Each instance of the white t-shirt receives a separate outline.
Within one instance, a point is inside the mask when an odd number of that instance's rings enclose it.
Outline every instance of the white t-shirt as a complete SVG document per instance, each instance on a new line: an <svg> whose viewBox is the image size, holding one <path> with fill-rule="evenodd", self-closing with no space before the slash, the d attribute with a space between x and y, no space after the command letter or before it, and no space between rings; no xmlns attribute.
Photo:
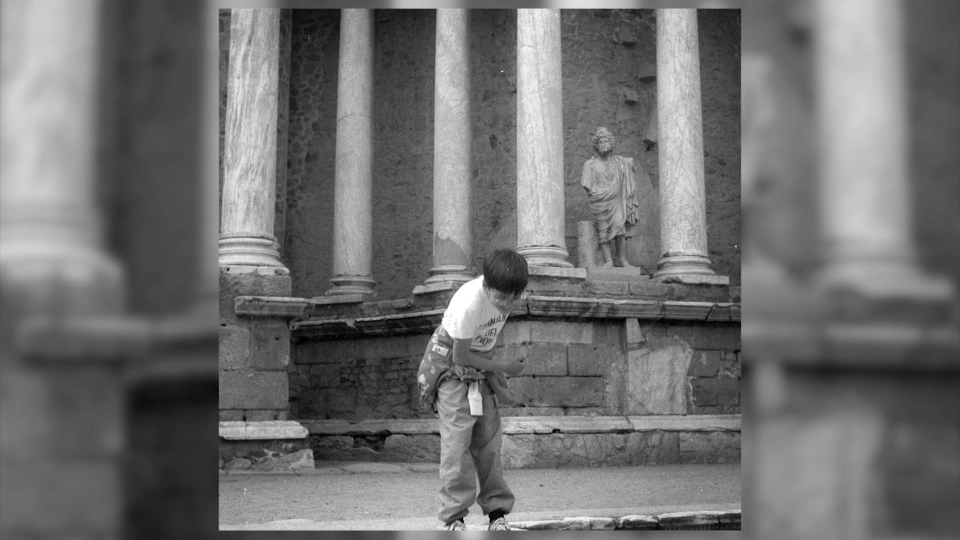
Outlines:
<svg viewBox="0 0 960 540"><path fill-rule="evenodd" d="M483 286L483 277L481 276L462 285L452 298L444 314L441 324L445 331L455 339L473 339L470 349L479 352L485 352L491 350L495 345L499 334L507 318L508 314L502 314L491 301Z"/></svg>

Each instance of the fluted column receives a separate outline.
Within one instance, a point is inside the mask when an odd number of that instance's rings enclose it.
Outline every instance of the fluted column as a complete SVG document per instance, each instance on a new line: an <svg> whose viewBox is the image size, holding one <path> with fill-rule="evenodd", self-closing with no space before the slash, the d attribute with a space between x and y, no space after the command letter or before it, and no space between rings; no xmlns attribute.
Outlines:
<svg viewBox="0 0 960 540"><path fill-rule="evenodd" d="M279 9L233 9L231 15L231 28L224 152L224 181L219 244L219 263L221 267L273 267L276 273L289 273L280 259L274 234L277 143L277 99L279 80Z"/></svg>
<svg viewBox="0 0 960 540"><path fill-rule="evenodd" d="M842 2L817 1L817 95L820 108L820 133L822 168L821 202L825 264L821 277L828 285L854 288L870 294L885 296L900 294L946 296L949 290L945 281L934 282L918 274L912 238L911 196L908 175L909 127L906 116L906 74L904 68L903 10L899 1L892 0L876 3L869 0L853 0Z"/></svg>
<svg viewBox="0 0 960 540"><path fill-rule="evenodd" d="M518 9L517 14L517 216L518 229L517 251L525 257L532 266L547 266L570 267L565 240L565 204L564 200L561 47L560 11L547 9Z"/></svg>
<svg viewBox="0 0 960 540"><path fill-rule="evenodd" d="M105 251L102 217L96 203L97 185L104 171L98 167L100 98L101 85L109 66L104 66L100 40L106 30L101 23L102 2L94 0L88 1L3 1L2 22L2 75L0 79L0 160L0 274L8 291L24 296L25 309L62 315L80 314L87 315L119 313L125 308L125 277L121 265Z"/></svg>
<svg viewBox="0 0 960 540"><path fill-rule="evenodd" d="M657 9L657 109L659 136L661 255L654 278L659 280L699 283L729 282L729 278L714 275L708 255L707 239L700 72L698 42L697 11L693 9Z"/></svg>
<svg viewBox="0 0 960 540"><path fill-rule="evenodd" d="M437 9L436 38L433 221L433 265L426 283L465 282L471 280L470 270L473 265L471 203L472 149L469 54L468 10L456 9Z"/></svg>
<svg viewBox="0 0 960 540"><path fill-rule="evenodd" d="M373 11L368 9L343 9L341 14L337 112L334 217L333 287L326 293L332 295L355 294L374 294L375 281L372 277L372 170L373 152L372 129L373 90Z"/></svg>

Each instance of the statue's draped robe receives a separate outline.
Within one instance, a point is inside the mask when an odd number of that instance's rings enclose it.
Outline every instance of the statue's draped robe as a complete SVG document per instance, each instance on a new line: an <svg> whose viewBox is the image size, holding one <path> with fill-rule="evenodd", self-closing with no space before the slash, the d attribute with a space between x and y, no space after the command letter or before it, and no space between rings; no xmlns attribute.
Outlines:
<svg viewBox="0 0 960 540"><path fill-rule="evenodd" d="M634 178L635 167L631 158L613 155L603 161L595 156L585 162L581 184L589 192L590 206L600 243L606 243L620 235L628 238L633 236L633 226L639 221L639 209Z"/></svg>

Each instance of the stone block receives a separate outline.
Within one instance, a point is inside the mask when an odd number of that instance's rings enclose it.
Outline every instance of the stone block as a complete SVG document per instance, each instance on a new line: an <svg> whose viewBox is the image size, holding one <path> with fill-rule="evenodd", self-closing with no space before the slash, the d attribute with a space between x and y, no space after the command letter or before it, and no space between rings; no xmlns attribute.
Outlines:
<svg viewBox="0 0 960 540"><path fill-rule="evenodd" d="M652 516L642 515L626 515L618 518L617 525L617 530L656 530L659 525L659 520Z"/></svg>
<svg viewBox="0 0 960 540"><path fill-rule="evenodd" d="M235 299L239 296L255 296L290 297L292 292L292 283L290 275L280 276L265 276L254 273L236 274L220 272L219 277L219 314L221 322L228 322L237 320L235 312Z"/></svg>
<svg viewBox="0 0 960 540"><path fill-rule="evenodd" d="M734 413L734 410L739 410L740 404L740 398L741 390L740 379L723 375L717 378L718 392L718 405L722 408Z"/></svg>
<svg viewBox="0 0 960 540"><path fill-rule="evenodd" d="M722 351L720 359L720 367L719 374L736 378L740 378L741 374L741 365L739 353L728 351Z"/></svg>
<svg viewBox="0 0 960 540"><path fill-rule="evenodd" d="M290 355L290 330L285 320L267 319L260 319L251 324L250 332L250 368L266 371L275 370L285 370L289 363Z"/></svg>
<svg viewBox="0 0 960 540"><path fill-rule="evenodd" d="M341 369L341 365L337 364L316 364L302 367L308 375L309 388L329 388L339 386L341 382L340 375Z"/></svg>
<svg viewBox="0 0 960 540"><path fill-rule="evenodd" d="M593 327L593 343L600 345L608 345L618 347L622 347L623 341L623 323L619 320L610 320L596 319L592 321Z"/></svg>
<svg viewBox="0 0 960 540"><path fill-rule="evenodd" d="M625 321L625 326L626 344L638 344L646 342L645 337L641 329L638 318L627 318Z"/></svg>
<svg viewBox="0 0 960 540"><path fill-rule="evenodd" d="M696 351L693 356L687 375L690 377L715 377L719 373L721 358L721 351L708 350L710 351Z"/></svg>
<svg viewBox="0 0 960 540"><path fill-rule="evenodd" d="M501 334L501 338L504 345L527 343L531 341L531 322L523 320L516 321L508 319L503 328Z"/></svg>
<svg viewBox="0 0 960 540"><path fill-rule="evenodd" d="M610 407L564 407L564 415L570 417L602 417L621 413L618 409Z"/></svg>
<svg viewBox="0 0 960 540"><path fill-rule="evenodd" d="M587 281L587 291L589 295L604 296L627 296L629 293L629 285L627 282L607 281Z"/></svg>
<svg viewBox="0 0 960 540"><path fill-rule="evenodd" d="M243 444L250 441L275 441L281 439L305 439L308 435L308 431L304 426L295 421L245 421L241 422L220 422L218 426L218 434L220 438L229 441L239 441ZM258 448L261 444L253 444Z"/></svg>
<svg viewBox="0 0 960 540"><path fill-rule="evenodd" d="M598 345L572 344L567 347L567 361L569 374L573 376L604 376L608 374L611 366L618 360L621 348L608 345Z"/></svg>
<svg viewBox="0 0 960 540"><path fill-rule="evenodd" d="M364 339L358 340L356 350L358 359L374 359L397 358L411 356L422 356L430 339L431 334L414 335Z"/></svg>
<svg viewBox="0 0 960 540"><path fill-rule="evenodd" d="M664 530L682 530L701 529L706 530L719 529L719 519L718 512L708 511L691 511L689 512L678 512L661 514L657 516L660 528Z"/></svg>
<svg viewBox="0 0 960 540"><path fill-rule="evenodd" d="M737 432L693 432L679 434L679 444L681 463L685 464L700 463L712 464L727 463L740 463L741 447L741 434Z"/></svg>
<svg viewBox="0 0 960 540"><path fill-rule="evenodd" d="M219 367L220 371L242 369L248 366L251 349L250 344L250 330L245 323L223 324L219 329Z"/></svg>
<svg viewBox="0 0 960 540"><path fill-rule="evenodd" d="M532 277L548 277L578 280L586 279L587 275L586 269L578 268L570 268L543 266L535 266L531 265L529 268L529 275Z"/></svg>
<svg viewBox="0 0 960 540"><path fill-rule="evenodd" d="M407 463L439 463L440 449L440 439L439 435L426 434L422 435L392 434L386 437L381 455L381 459L392 462Z"/></svg>
<svg viewBox="0 0 960 540"><path fill-rule="evenodd" d="M329 341L302 341L294 344L296 363L301 364L324 363L333 363L350 362L356 359L357 355L357 340L331 340Z"/></svg>
<svg viewBox="0 0 960 540"><path fill-rule="evenodd" d="M741 346L739 323L713 323L709 324L670 324L667 328L667 334L681 339L693 349L704 350L739 351Z"/></svg>
<svg viewBox="0 0 960 540"><path fill-rule="evenodd" d="M588 344L593 343L594 339L593 332L593 324L588 322L546 321L531 321L531 341L537 343L561 343L565 344L574 343L583 343Z"/></svg>
<svg viewBox="0 0 960 540"><path fill-rule="evenodd" d="M322 404L322 408L317 409L325 412L346 411L352 411L356 409L358 401L358 388L337 387L333 388L325 388L315 393Z"/></svg>
<svg viewBox="0 0 960 540"><path fill-rule="evenodd" d="M567 375L567 351L565 345L549 343L545 344L535 343L524 346L525 350L524 375Z"/></svg>
<svg viewBox="0 0 960 540"><path fill-rule="evenodd" d="M528 405L554 407L561 406L602 406L603 390L603 379L598 377L513 377L510 384L519 392L522 400Z"/></svg>
<svg viewBox="0 0 960 540"><path fill-rule="evenodd" d="M530 416L564 416L564 407L501 407L500 410L501 417Z"/></svg>
<svg viewBox="0 0 960 540"><path fill-rule="evenodd" d="M606 517L579 517L568 517L562 519L558 530L573 530L577 531L590 530L614 530L616 526L616 522L614 518Z"/></svg>
<svg viewBox="0 0 960 540"><path fill-rule="evenodd" d="M327 460L331 461L349 459L350 454L354 444L353 437L344 435L334 435L330 436L311 436L310 441L311 448L314 453L314 459L320 461Z"/></svg>
<svg viewBox="0 0 960 540"><path fill-rule="evenodd" d="M283 371L271 372L226 371L220 373L219 382L219 409L286 409L288 405L288 375Z"/></svg>
<svg viewBox="0 0 960 540"><path fill-rule="evenodd" d="M248 410L244 411L244 420L252 422L260 422L277 420L277 410L271 410Z"/></svg>
<svg viewBox="0 0 960 540"><path fill-rule="evenodd" d="M691 381L691 397L693 405L697 407L716 407L718 404L718 387L716 378L696 378Z"/></svg>
<svg viewBox="0 0 960 540"><path fill-rule="evenodd" d="M677 464L681 462L680 445L680 434L671 432L652 431L648 432L636 432L627 434L625 455L629 461L626 465L642 465Z"/></svg>
<svg viewBox="0 0 960 540"><path fill-rule="evenodd" d="M666 340L659 348L635 350L627 353L627 406L629 414L687 414L689 390L686 374L694 351L684 343L674 340Z"/></svg>
<svg viewBox="0 0 960 540"><path fill-rule="evenodd" d="M219 410L219 421L223 422L226 421L244 421L244 411L238 410L232 409L234 410Z"/></svg>

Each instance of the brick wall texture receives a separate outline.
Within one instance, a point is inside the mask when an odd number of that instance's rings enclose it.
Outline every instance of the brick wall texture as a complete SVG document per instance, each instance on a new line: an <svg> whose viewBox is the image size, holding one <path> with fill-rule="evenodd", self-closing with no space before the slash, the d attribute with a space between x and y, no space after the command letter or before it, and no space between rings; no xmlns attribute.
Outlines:
<svg viewBox="0 0 960 540"><path fill-rule="evenodd" d="M706 326L654 324L643 326L644 342L626 343L625 320L526 320L521 318L508 321L497 347L495 358L525 358L525 373L510 379L510 385L523 396L525 406L504 408L504 415L595 415L658 414L662 403L680 403L671 409L671 414L712 414L740 413L740 385L739 324L719 324ZM432 418L434 413L419 409L416 374L429 334L348 340L302 341L292 344L293 361L289 365L290 414L293 419L342 419L357 421L367 418ZM634 352L662 351L654 357L656 363L669 364L666 369L644 369L641 375L652 379L641 385L630 385L630 371L641 368L629 359ZM671 389L672 395L662 395L665 388ZM673 379L658 379L678 373Z"/></svg>

